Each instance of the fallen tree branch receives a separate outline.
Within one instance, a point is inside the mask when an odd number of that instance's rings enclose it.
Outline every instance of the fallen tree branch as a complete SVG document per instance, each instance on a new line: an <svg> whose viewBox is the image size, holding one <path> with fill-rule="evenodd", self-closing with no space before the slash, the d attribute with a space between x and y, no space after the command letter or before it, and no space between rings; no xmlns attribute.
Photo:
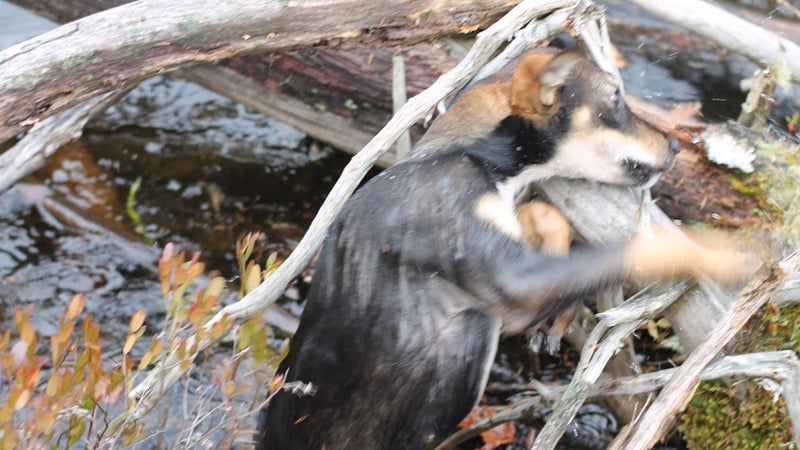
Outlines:
<svg viewBox="0 0 800 450"><path fill-rule="evenodd" d="M629 0L629 2L639 6L694 33L713 40L735 52L744 54L765 67L781 59L787 63L794 79L800 81L800 47L793 43L748 21L729 13L723 9L701 0L675 0L668 2L662 2L647 0Z"/></svg>
<svg viewBox="0 0 800 450"><path fill-rule="evenodd" d="M87 121L96 114L104 110L118 99L126 90L102 94L74 107L50 117L38 123L18 142L10 149L0 155L0 193L12 186L23 177L41 168L46 159L67 143L80 137Z"/></svg>
<svg viewBox="0 0 800 450"><path fill-rule="evenodd" d="M236 321L245 320L264 311L281 295L285 287L310 261L324 239L327 229L341 207L379 156L389 149L398 137L415 122L420 119L443 98L450 93L464 86L490 58L498 48L510 39L514 32L539 16L559 8L570 8L576 15L581 12L572 0L524 0L504 17L480 34L467 56L456 68L440 77L431 87L409 100L381 131L348 164L298 246L276 271L256 289L239 301L222 309L206 326L209 330L216 323L227 317ZM131 397L137 399L135 407L115 418L109 426L109 437L103 442L107 445L113 442L116 432L126 423L137 420L149 411L163 395L185 372L176 356L170 355L160 362L131 393ZM213 341L203 340L196 345L198 352L208 347Z"/></svg>
<svg viewBox="0 0 800 450"><path fill-rule="evenodd" d="M701 381L707 381L730 377L751 378L768 378L780 380L782 385L782 394L788 405L793 424L800 423L800 417L794 416L799 413L797 404L800 398L796 380L800 380L800 358L792 351L765 352L728 356L712 362L701 372ZM537 391L539 395L525 399L501 410L496 414L457 432L450 436L438 446L436 450L448 450L500 424L528 417L533 413L553 404L557 398L566 393L569 387L563 386L550 387L533 381L527 389ZM613 396L625 396L645 394L659 390L672 378L678 369L674 368L645 374L600 382L587 393L589 398Z"/></svg>
<svg viewBox="0 0 800 450"><path fill-rule="evenodd" d="M256 51L276 52L322 45L329 47L346 48L367 45L389 45L406 44L438 36L470 31L488 25L518 0L441 0L433 4L424 0L407 0L387 2L368 2L357 0L258 2L243 0L181 0L139 0L80 19L0 52L0 142L5 141L43 119L102 93L131 86L141 80L170 70Z"/></svg>
<svg viewBox="0 0 800 450"><path fill-rule="evenodd" d="M661 439L679 413L685 408L699 384L701 372L735 335L741 328L783 284L787 279L795 273L800 265L800 251L797 251L781 262L765 265L754 280L745 288L740 297L709 333L706 340L695 349L672 377L656 400L634 426L623 447L627 450L643 450L651 448Z"/></svg>

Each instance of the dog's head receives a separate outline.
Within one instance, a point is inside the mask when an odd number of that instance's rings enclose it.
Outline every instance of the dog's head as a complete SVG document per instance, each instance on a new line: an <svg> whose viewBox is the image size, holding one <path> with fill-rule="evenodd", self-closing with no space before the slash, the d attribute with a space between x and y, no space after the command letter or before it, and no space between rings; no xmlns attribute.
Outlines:
<svg viewBox="0 0 800 450"><path fill-rule="evenodd" d="M527 150L540 153L528 158L536 164L527 171L530 180L555 176L587 179L613 184L633 186L647 186L655 182L660 174L672 167L679 146L676 142L637 117L629 110L614 78L574 51L555 52L549 49L540 49L525 56L496 76L466 90L420 142L418 148L424 153L469 144L491 134L506 118L521 118L534 132L530 141L538 148Z"/></svg>
<svg viewBox="0 0 800 450"><path fill-rule="evenodd" d="M615 79L575 52L567 51L556 54L536 53L527 55L513 73L510 89L510 112L533 124L539 134L554 143L555 150L549 160L542 163L551 169L554 175L573 178L582 178L614 184L639 186L653 184L660 174L672 167L679 147L675 140L666 136L634 115L627 106Z"/></svg>

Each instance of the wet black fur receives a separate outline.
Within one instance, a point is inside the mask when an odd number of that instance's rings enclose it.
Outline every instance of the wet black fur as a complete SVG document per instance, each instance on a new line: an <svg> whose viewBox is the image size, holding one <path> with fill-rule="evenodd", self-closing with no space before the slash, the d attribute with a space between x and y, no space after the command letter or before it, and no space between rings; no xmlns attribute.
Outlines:
<svg viewBox="0 0 800 450"><path fill-rule="evenodd" d="M558 134L543 134L519 117L507 117L491 135L471 145L402 162L378 175L352 195L331 228L318 262L310 297L288 355L278 370L292 380L314 383L318 390L312 397L279 392L261 415L259 449L419 449L448 435L469 412L481 393L494 354L501 322L508 319L538 321L565 307L574 296L621 277L623 258L620 250L592 250L573 252L568 259L554 258L535 252L474 215L475 204L482 195L496 192L495 184L515 175L528 166L551 159Z"/></svg>

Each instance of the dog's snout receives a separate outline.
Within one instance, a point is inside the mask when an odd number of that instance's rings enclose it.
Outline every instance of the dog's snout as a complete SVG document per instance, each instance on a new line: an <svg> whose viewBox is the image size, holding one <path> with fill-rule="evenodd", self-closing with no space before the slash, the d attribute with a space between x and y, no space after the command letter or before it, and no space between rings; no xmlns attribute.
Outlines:
<svg viewBox="0 0 800 450"><path fill-rule="evenodd" d="M668 135L665 137L667 138L669 150L674 154L676 154L680 152L681 148L680 142L672 136Z"/></svg>
<svg viewBox="0 0 800 450"><path fill-rule="evenodd" d="M662 172L662 171L648 164L638 161L630 159L624 159L622 164L630 178L638 185L644 185L652 181L658 175Z"/></svg>

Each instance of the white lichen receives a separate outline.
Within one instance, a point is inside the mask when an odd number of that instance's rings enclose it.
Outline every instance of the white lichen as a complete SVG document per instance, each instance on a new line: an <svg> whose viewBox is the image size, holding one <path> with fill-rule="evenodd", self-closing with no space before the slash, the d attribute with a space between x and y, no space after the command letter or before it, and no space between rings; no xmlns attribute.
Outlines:
<svg viewBox="0 0 800 450"><path fill-rule="evenodd" d="M753 163L756 157L755 149L747 140L738 138L726 132L724 128L709 127L702 137L705 143L705 149L709 160L715 163L740 170L745 173L752 173L754 169Z"/></svg>

